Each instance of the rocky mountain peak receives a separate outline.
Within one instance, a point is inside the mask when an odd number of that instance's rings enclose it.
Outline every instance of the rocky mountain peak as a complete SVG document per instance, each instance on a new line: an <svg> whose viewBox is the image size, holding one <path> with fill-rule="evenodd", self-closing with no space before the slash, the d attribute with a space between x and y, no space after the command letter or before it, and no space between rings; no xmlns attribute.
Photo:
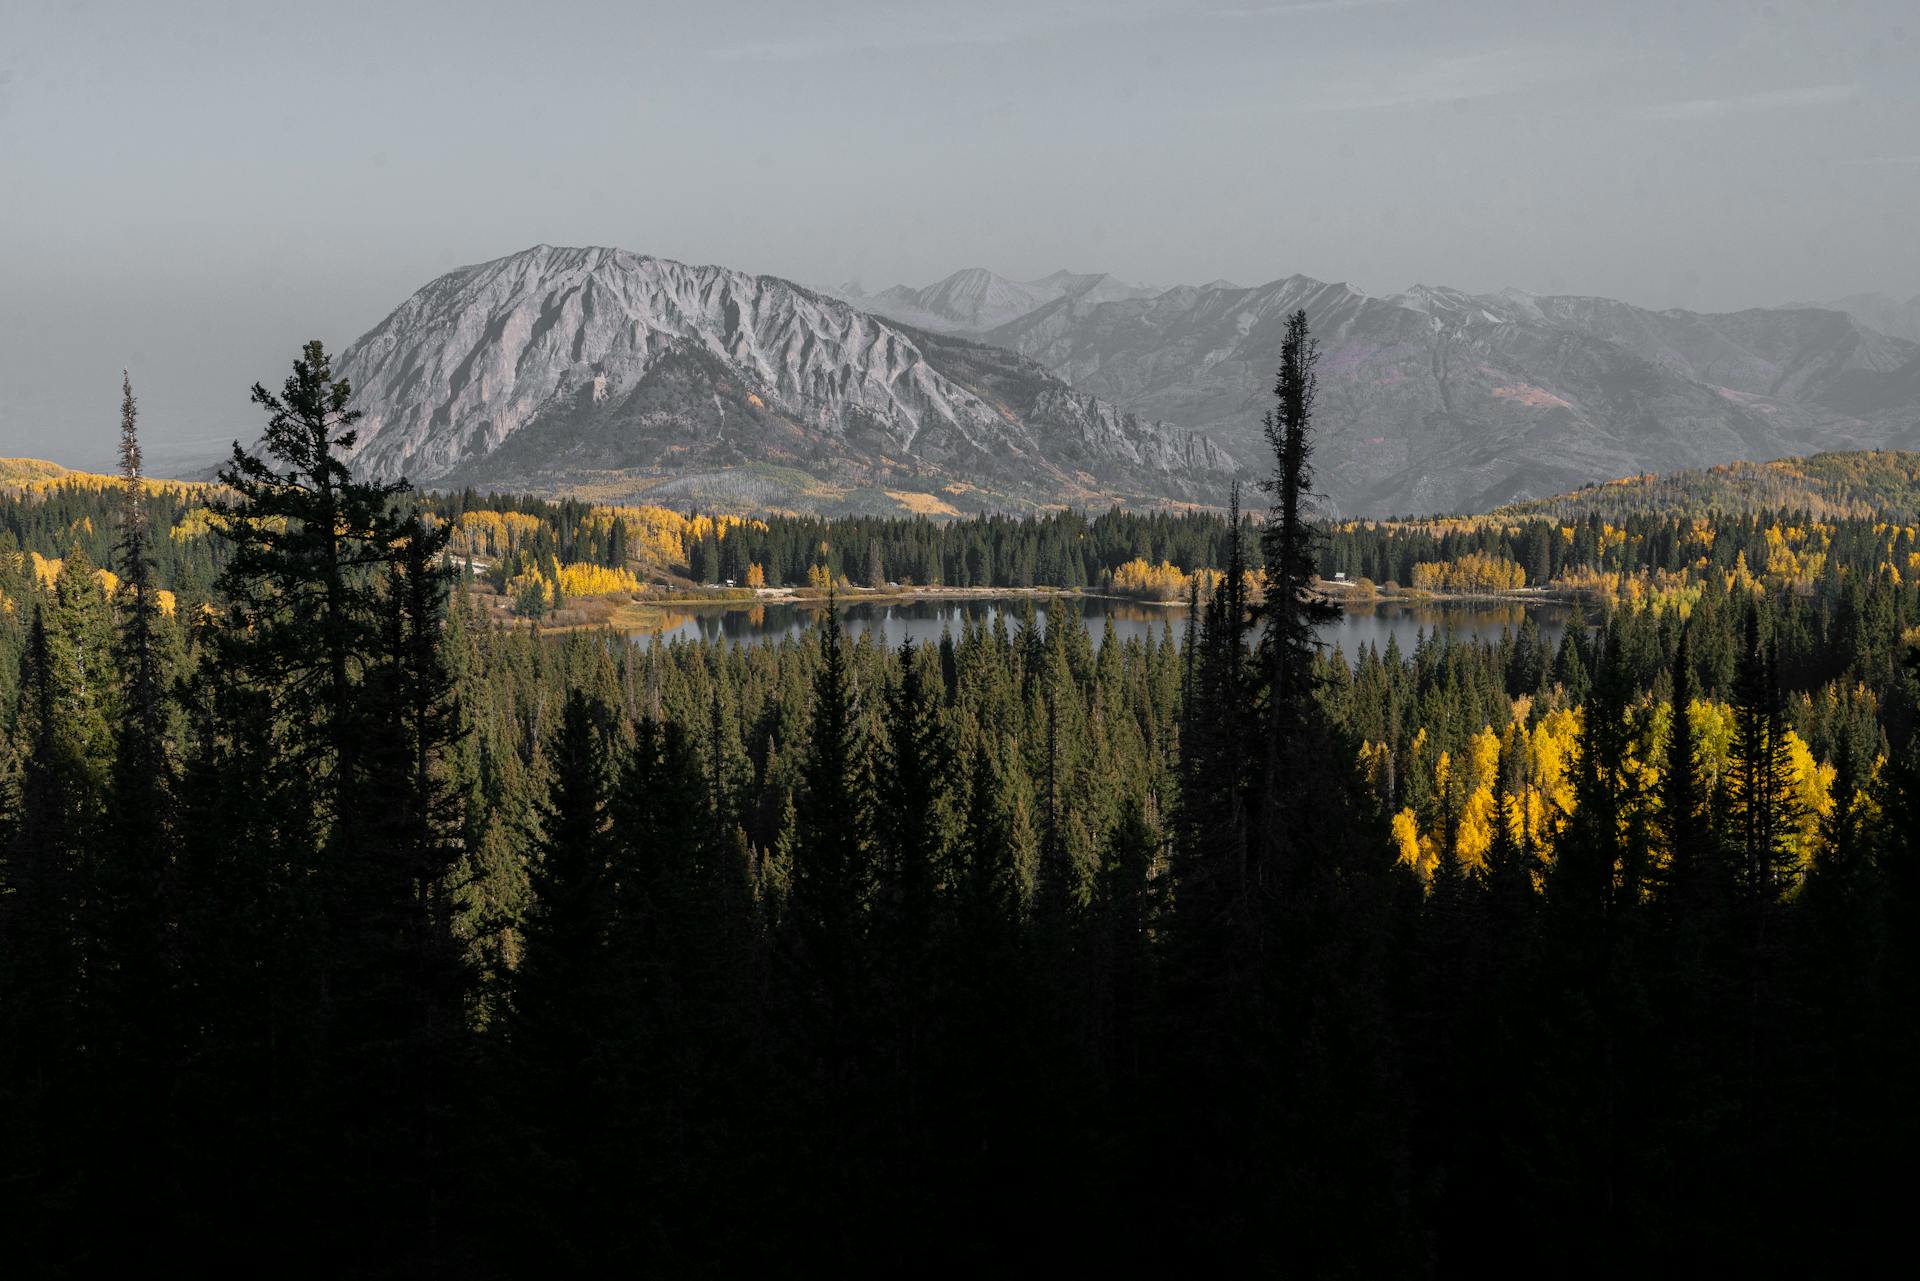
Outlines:
<svg viewBox="0 0 1920 1281"><path fill-rule="evenodd" d="M368 472L442 482L487 479L533 489L567 488L588 473L614 473L635 490L695 473L781 467L833 490L971 485L981 505L1015 506L1069 500L1212 500L1234 464L1207 441L1121 411L1072 389L1022 357L938 339L785 280L606 248L542 246L456 271L427 284L340 356L338 370L355 384L365 416L355 463ZM991 297L999 285L982 272L953 283Z"/></svg>

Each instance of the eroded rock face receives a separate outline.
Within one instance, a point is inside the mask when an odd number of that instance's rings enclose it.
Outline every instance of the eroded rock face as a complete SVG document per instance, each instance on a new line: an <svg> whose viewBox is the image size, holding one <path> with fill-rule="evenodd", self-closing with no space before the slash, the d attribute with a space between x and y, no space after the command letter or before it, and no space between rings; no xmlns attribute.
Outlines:
<svg viewBox="0 0 1920 1281"><path fill-rule="evenodd" d="M1072 389L1028 359L905 327L780 279L602 249L539 248L453 272L429 284L341 355L336 370L353 383L364 416L355 464L367 472L433 482L464 481L566 489L570 476L660 478L761 463L790 467L832 483L917 488L962 481L1010 505L1096 499L1218 501L1233 471L1233 459L1196 434L1135 417Z"/></svg>

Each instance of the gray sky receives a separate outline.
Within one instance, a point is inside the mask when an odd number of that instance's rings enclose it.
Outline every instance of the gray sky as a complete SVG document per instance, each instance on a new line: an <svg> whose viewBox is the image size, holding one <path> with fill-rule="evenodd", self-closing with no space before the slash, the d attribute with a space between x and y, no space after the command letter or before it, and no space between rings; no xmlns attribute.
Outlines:
<svg viewBox="0 0 1920 1281"><path fill-rule="evenodd" d="M599 244L823 282L923 283L970 264L1031 278L1063 266L1167 284L1224 277L1251 284L1297 271L1385 293L1416 283L1610 295L1645 305L1722 309L1873 290L1920 294L1920 13L1911 0L1504 0L806 0L272 4L8 0L0 27L0 451L99 466L111 457L120 366L131 365L152 455L162 463L211 456L258 421L245 396L252 380L279 381L299 342L316 335L341 348L438 272L540 243Z"/></svg>

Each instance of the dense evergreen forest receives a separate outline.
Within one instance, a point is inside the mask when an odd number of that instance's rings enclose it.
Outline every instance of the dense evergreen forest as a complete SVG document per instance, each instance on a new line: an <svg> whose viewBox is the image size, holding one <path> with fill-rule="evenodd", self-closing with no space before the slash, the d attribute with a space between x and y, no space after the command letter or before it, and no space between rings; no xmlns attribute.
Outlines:
<svg viewBox="0 0 1920 1281"><path fill-rule="evenodd" d="M312 343L280 390L253 389L267 422L258 453L238 447L215 490L142 482L132 387L124 395L121 483L36 483L0 499L0 1206L17 1275L81 1275L181 1258L199 1269L402 1276L1145 1266L1308 1275L1447 1275L1513 1264L1584 1274L1696 1267L1825 1272L1897 1242L1920 1115L1909 1081L1920 1045L1920 676L1915 531L1859 512L1593 512L1322 525L1309 519L1315 347L1300 314L1289 325L1266 432L1275 454L1265 517L1115 513L956 522L668 517L497 496L425 495L351 475L352 394ZM1132 562L1174 570L1188 599L1156 643L1091 636L1069 604L896 651L842 635L829 602L816 637L761 646L633 645L617 633L491 622L474 601L483 584L541 596L662 565L692 581L1108 585ZM1327 653L1319 572L1410 585L1561 584L1588 600L1556 648L1530 622L1493 644L1431 635L1411 652Z"/></svg>

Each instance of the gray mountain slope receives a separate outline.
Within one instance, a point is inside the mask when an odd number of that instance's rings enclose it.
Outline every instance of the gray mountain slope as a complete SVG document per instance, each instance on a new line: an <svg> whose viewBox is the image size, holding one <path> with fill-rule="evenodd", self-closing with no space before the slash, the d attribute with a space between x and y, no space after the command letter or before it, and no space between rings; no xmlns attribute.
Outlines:
<svg viewBox="0 0 1920 1281"><path fill-rule="evenodd" d="M1260 430L1287 313L1304 307L1322 351L1317 473L1325 510L1343 515L1468 510L1628 474L1897 443L1920 429L1920 397L1914 394L1916 344L1871 330L1840 312L1807 309L1707 315L1678 311L1654 312L1605 299L1463 292L1423 286L1386 299L1298 275L1248 289L1180 287L1149 298L1090 301L1059 298L988 332L983 339L1029 355L1078 388L1135 411L1209 434L1254 471L1264 466L1267 452Z"/></svg>

